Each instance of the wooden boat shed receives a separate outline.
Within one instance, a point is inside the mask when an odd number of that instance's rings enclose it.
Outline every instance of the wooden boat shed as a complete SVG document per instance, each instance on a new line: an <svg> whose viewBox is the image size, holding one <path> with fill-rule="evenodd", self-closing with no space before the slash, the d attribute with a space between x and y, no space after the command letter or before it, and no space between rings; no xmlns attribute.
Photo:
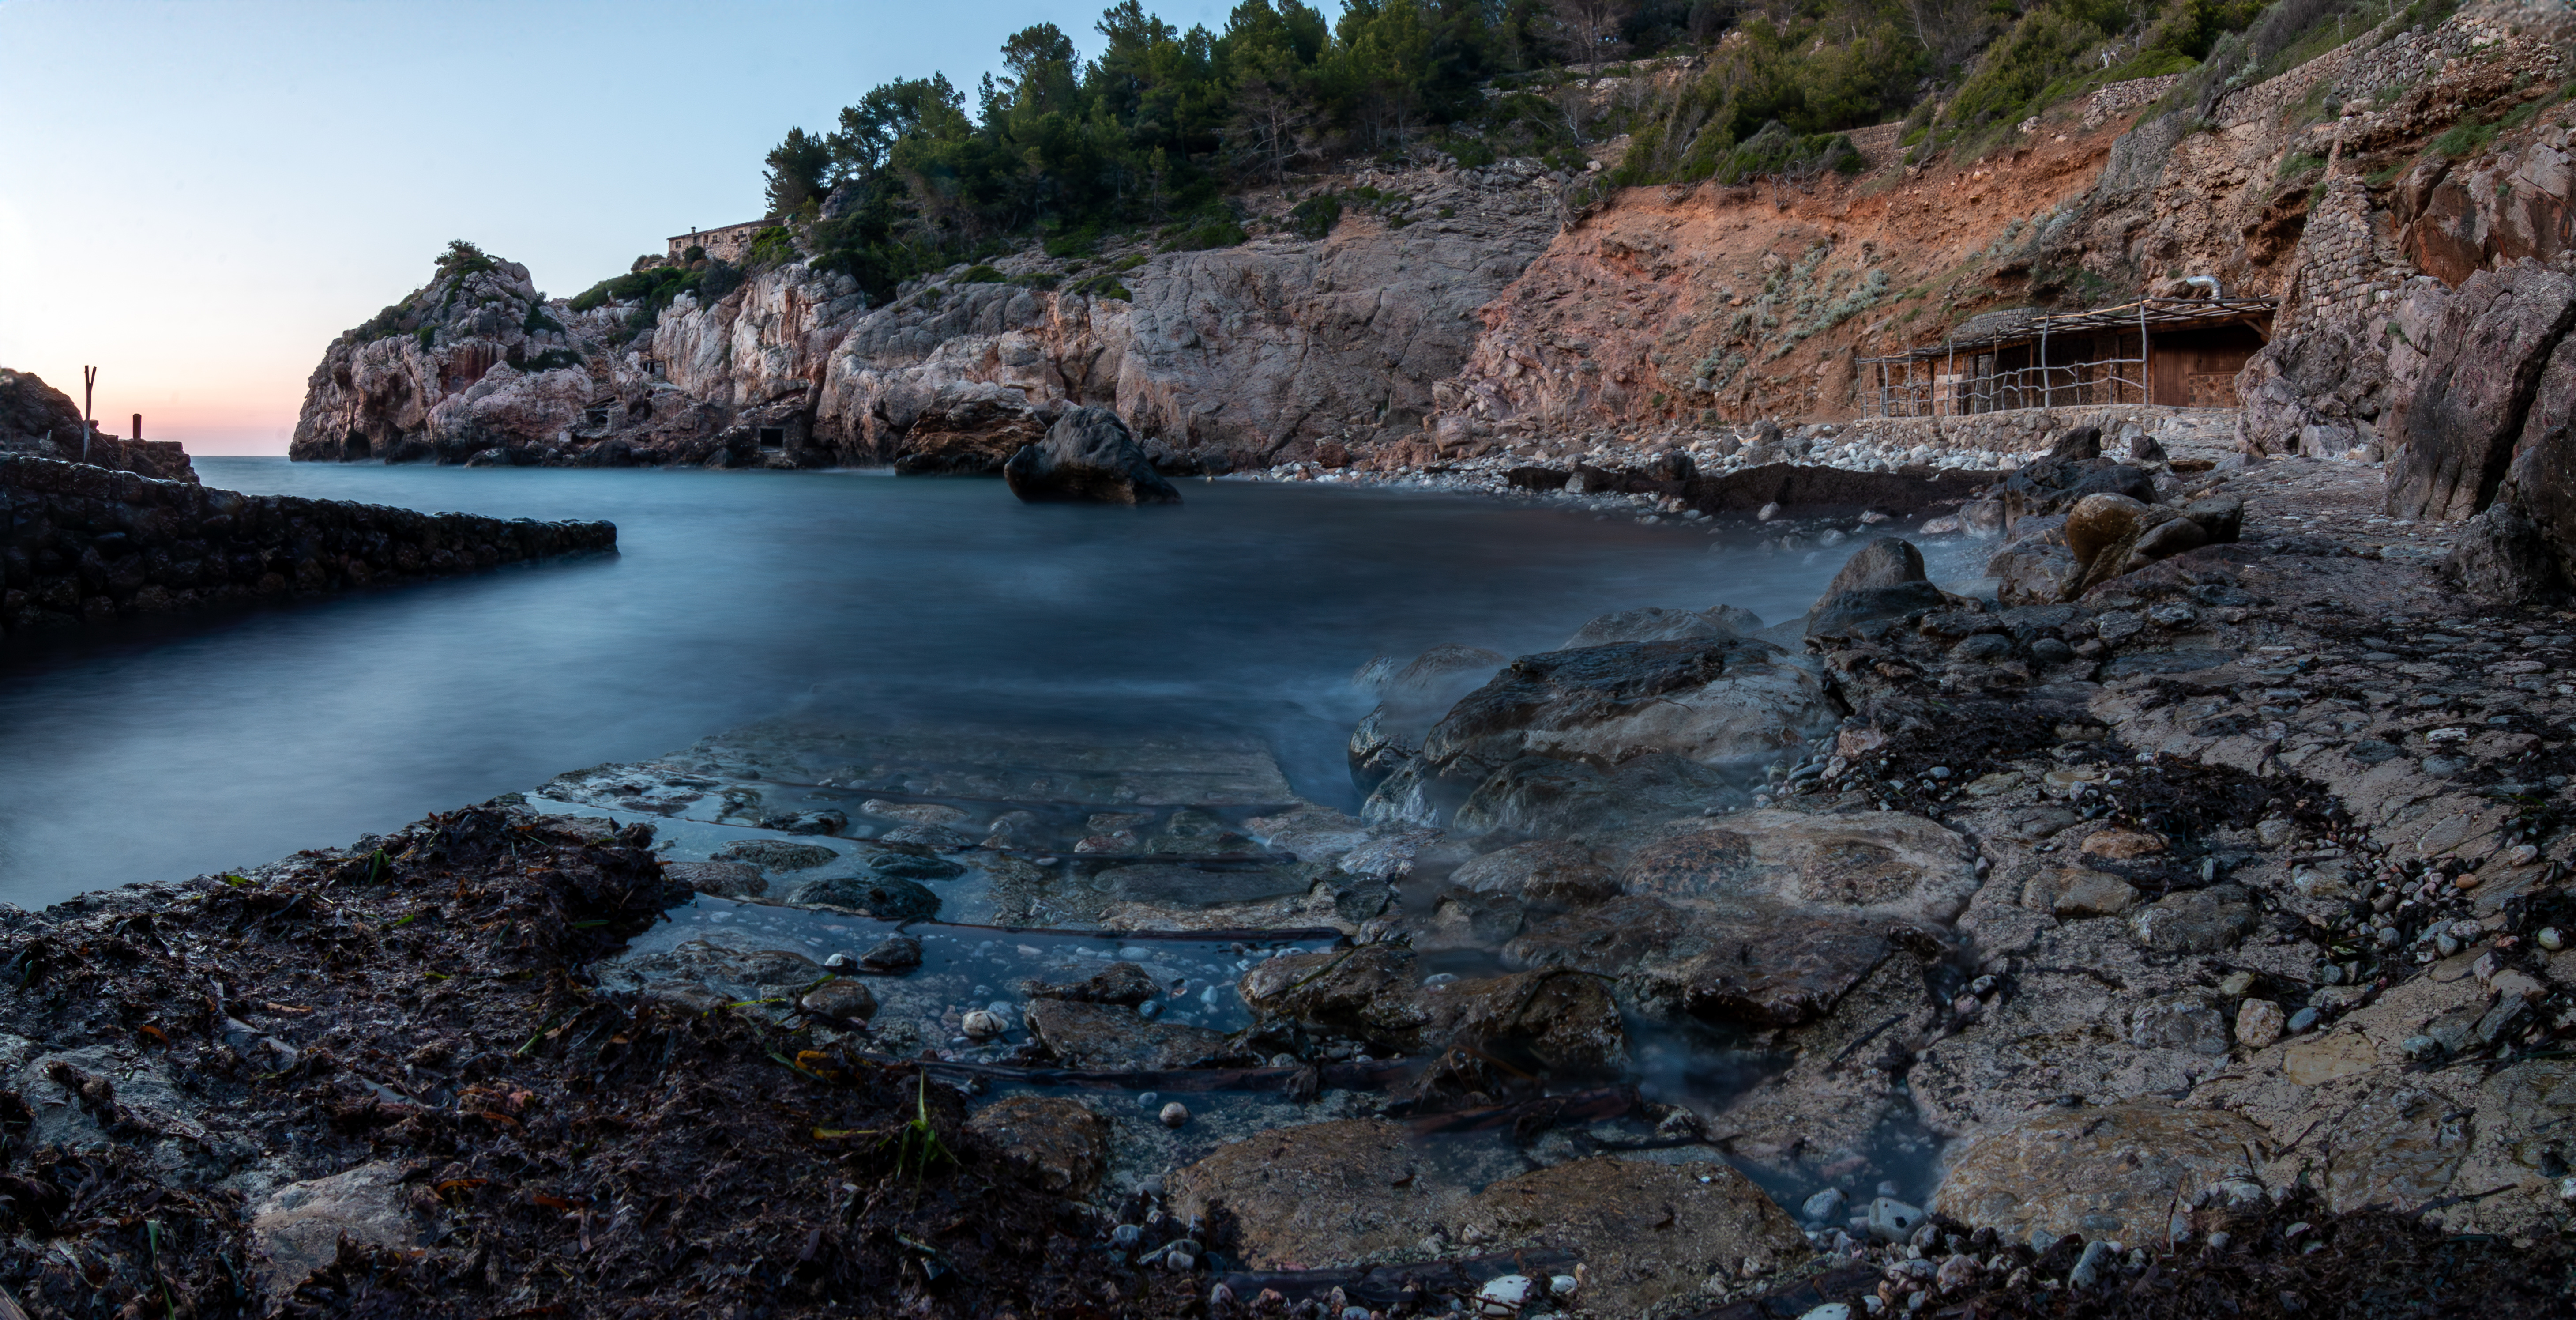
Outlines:
<svg viewBox="0 0 2576 1320"><path fill-rule="evenodd" d="M1859 360L1874 416L1952 416L2046 407L2076 407L2134 403L2193 408L2236 408L2235 376L2268 339L2278 300L2267 298L2154 298L2079 313L2045 314L2030 309L1982 314L1961 324L1947 340L1893 355Z"/></svg>

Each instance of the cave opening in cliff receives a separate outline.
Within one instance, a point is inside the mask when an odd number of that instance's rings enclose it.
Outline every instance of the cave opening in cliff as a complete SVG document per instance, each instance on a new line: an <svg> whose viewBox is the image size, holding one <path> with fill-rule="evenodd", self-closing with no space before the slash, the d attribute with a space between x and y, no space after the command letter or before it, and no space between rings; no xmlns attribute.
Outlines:
<svg viewBox="0 0 2576 1320"><path fill-rule="evenodd" d="M361 433L352 430L346 437L344 448L345 456L349 459L364 459L372 456L371 442Z"/></svg>
<svg viewBox="0 0 2576 1320"><path fill-rule="evenodd" d="M761 427L758 432L758 444L761 449L780 449L784 447L785 441L784 427Z"/></svg>

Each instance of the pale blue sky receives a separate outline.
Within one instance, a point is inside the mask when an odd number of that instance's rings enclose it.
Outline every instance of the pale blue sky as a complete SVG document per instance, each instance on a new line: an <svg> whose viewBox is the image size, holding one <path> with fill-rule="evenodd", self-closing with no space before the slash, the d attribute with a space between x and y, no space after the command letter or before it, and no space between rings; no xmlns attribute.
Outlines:
<svg viewBox="0 0 2576 1320"><path fill-rule="evenodd" d="M0 365L36 372L78 400L81 364L101 367L97 414L122 430L128 413L146 414L146 433L207 453L283 453L308 374L331 338L422 283L445 241L462 236L529 267L541 290L565 295L618 272L669 234L757 215L762 154L792 126L828 128L838 109L880 81L939 70L970 90L1010 31L1053 20L1093 54L1101 0L845 0L841 3L503 3L0 0ZM1222 25L1220 0L1147 5L1173 23Z"/></svg>

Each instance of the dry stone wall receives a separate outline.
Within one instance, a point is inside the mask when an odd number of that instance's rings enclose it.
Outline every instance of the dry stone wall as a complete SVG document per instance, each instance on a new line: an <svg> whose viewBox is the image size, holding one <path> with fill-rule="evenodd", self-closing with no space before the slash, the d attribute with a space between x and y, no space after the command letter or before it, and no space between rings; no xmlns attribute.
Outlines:
<svg viewBox="0 0 2576 1320"><path fill-rule="evenodd" d="M45 458L0 454L0 633L10 634L219 602L310 595L398 580L452 575L553 556L615 550L613 523L509 520L283 496L254 496Z"/></svg>

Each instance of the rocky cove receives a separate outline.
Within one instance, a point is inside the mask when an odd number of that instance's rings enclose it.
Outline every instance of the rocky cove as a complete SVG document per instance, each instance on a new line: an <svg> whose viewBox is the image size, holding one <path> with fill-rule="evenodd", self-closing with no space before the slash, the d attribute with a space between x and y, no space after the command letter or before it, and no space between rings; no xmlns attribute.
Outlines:
<svg viewBox="0 0 2576 1320"><path fill-rule="evenodd" d="M2576 370L2563 12L2499 3L2377 13L2266 77L2108 82L1955 154L1901 122L1852 134L1853 169L1759 182L1612 183L1647 132L1541 158L1418 148L1232 196L1233 242L1130 233L1001 251L871 292L826 249L839 192L716 257L681 245L575 299L543 297L526 267L456 243L426 285L332 343L310 380L289 464L183 458L7 431L11 682L0 687L0 922L0 1297L30 1314L1629 1317L2557 1315L2576 1297L2576 889L2576 531L2566 507ZM2248 304L2241 356L2186 363L2183 395L1987 408L1974 358L2047 314L2136 316L2219 303ZM1644 64L1574 84L1644 106L1674 72ZM277 607L200 633L177 607L259 596ZM1886 367L1937 381L1906 404Z"/></svg>
<svg viewBox="0 0 2576 1320"><path fill-rule="evenodd" d="M14 1213L49 1253L18 1256L5 1284L31 1308L159 1286L207 1311L612 1309L687 1292L695 1309L854 1310L888 1287L935 1313L1788 1315L1970 1305L2048 1315L2130 1299L2184 1309L2252 1296L2333 1307L2444 1261L2501 1314L2543 1313L2560 1290L2570 993L2560 835L2551 826L2576 614L2458 607L2438 540L2370 526L2379 470L2342 460L2141 458L2080 427L1938 517L1802 508L1685 518L1620 509L1479 515L1617 533L1620 555L1678 548L1697 577L1814 557L1790 606L1600 600L1600 578L1522 608L1623 604L1549 637L1489 607L1448 618L1449 640L1358 665L1339 760L1362 797L1299 788L1271 740L1160 718L1053 728L861 699L753 722L663 755L604 763L337 848L5 914ZM915 499L1010 500L998 485L823 476ZM1220 481L1183 494L1334 501L1391 498ZM1175 511L1064 508L1059 518L1168 519Z"/></svg>

